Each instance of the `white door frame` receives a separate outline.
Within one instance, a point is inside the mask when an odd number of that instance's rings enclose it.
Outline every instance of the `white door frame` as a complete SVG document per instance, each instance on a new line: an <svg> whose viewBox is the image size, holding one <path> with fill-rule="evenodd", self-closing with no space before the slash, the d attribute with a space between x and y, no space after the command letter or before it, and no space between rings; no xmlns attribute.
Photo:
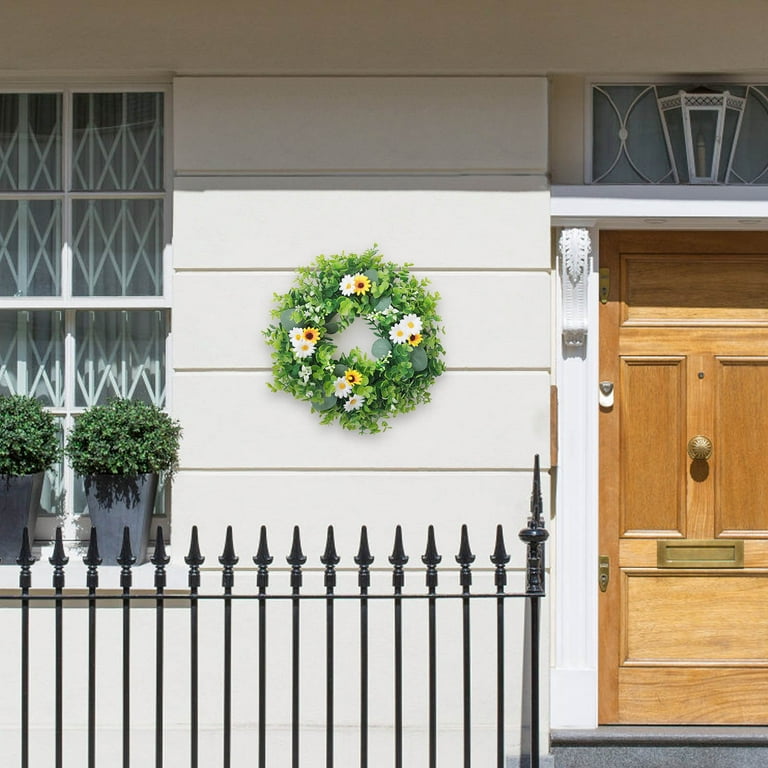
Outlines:
<svg viewBox="0 0 768 768"><path fill-rule="evenodd" d="M573 227L585 229L591 239L591 253L587 262L586 340L582 348L563 345L562 283L559 265L560 253L556 254L557 293L554 350L559 402L558 444L559 454L556 481L553 568L550 587L553 609L551 644L550 725L553 729L596 728L598 692L597 673L598 630L597 551L598 517L598 379L599 345L598 309L599 305L599 230L604 229L629 229L768 230L768 187L602 186L551 187L551 225L558 230Z"/></svg>

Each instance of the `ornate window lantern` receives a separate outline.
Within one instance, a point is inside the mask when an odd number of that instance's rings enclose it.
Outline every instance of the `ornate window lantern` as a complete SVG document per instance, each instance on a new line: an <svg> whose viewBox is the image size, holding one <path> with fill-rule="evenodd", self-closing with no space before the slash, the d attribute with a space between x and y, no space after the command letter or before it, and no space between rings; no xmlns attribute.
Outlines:
<svg viewBox="0 0 768 768"><path fill-rule="evenodd" d="M725 183L733 161L733 153L738 141L746 99L732 94L728 91L717 91L704 87L698 87L690 91L681 90L674 94L658 98L659 109L664 119L664 131L669 155L681 183L700 184Z"/></svg>

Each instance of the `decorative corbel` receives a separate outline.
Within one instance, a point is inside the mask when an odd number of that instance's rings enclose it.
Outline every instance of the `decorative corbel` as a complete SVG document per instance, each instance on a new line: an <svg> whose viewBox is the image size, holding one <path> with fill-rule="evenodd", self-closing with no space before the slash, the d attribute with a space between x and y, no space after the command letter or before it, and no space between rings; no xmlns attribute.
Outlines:
<svg viewBox="0 0 768 768"><path fill-rule="evenodd" d="M563 344L570 347L581 347L585 345L588 327L588 308L587 297L588 275L588 260L592 250L589 230L585 228L566 228L561 231L558 245L561 277L562 295Z"/></svg>

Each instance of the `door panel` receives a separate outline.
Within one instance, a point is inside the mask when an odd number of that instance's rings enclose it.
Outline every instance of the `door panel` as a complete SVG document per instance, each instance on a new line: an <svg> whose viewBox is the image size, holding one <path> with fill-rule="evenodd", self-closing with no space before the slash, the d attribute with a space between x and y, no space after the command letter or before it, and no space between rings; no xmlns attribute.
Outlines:
<svg viewBox="0 0 768 768"><path fill-rule="evenodd" d="M601 379L615 382L614 406L600 411L600 554L610 557L611 575L607 591L600 594L599 722L604 723L662 723L768 724L768 477L763 456L768 444L768 233L653 233L611 232L600 235L600 266L610 270L610 290L607 303L601 306ZM688 440L698 434L711 440L712 454L708 459L688 458Z"/></svg>
<svg viewBox="0 0 768 768"><path fill-rule="evenodd" d="M622 516L620 530L624 536L645 535L652 531L668 536L683 535L685 485L681 458L678 447L686 426L683 419L685 412L685 358L622 357L620 382L622 415L620 433L622 496ZM647 477L655 477L657 481L649 485Z"/></svg>
<svg viewBox="0 0 768 768"><path fill-rule="evenodd" d="M767 447L764 442L768 433L768 358L734 358L718 357L715 441L718 448L716 480L715 528L718 535L744 536L768 536L768 473L755 466L755 460Z"/></svg>

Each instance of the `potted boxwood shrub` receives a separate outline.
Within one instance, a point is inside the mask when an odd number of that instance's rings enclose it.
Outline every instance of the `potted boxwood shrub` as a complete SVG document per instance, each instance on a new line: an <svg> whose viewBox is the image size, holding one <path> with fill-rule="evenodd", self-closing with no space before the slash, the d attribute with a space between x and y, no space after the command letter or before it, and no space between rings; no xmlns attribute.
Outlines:
<svg viewBox="0 0 768 768"><path fill-rule="evenodd" d="M23 530L26 525L33 536L40 504L40 500L45 471L54 465L61 453L59 431L53 415L44 409L40 401L33 397L24 395L0 396L0 563L14 566L20 551Z"/></svg>
<svg viewBox="0 0 768 768"><path fill-rule="evenodd" d="M65 451L75 472L83 477L87 503L92 525L97 529L99 553L105 564L115 565L121 549L124 525L129 527L131 547L137 563L146 562L149 530L160 473L168 479L177 467L181 430L180 424L156 406L144 402L125 399L114 399L103 405L92 406L77 417L67 439Z"/></svg>

